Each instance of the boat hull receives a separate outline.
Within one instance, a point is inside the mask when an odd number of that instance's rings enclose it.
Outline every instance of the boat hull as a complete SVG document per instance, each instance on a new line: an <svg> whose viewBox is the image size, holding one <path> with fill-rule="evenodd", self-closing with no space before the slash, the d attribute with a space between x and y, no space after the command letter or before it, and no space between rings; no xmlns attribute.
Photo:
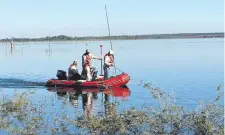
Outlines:
<svg viewBox="0 0 225 135"><path fill-rule="evenodd" d="M46 86L49 87L67 87L84 88L101 88L116 87L125 86L130 80L130 76L128 74L122 73L124 74L121 74L106 80L101 80L93 81L87 82L89 81L84 82L69 80L65 80L51 79L47 81Z"/></svg>

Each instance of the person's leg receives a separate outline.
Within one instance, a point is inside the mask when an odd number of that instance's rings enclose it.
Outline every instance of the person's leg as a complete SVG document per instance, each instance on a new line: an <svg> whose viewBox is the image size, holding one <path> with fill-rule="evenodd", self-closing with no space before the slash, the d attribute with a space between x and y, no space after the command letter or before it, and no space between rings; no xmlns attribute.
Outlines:
<svg viewBox="0 0 225 135"><path fill-rule="evenodd" d="M92 80L96 80L98 71L96 69L94 72L93 70Z"/></svg>
<svg viewBox="0 0 225 135"><path fill-rule="evenodd" d="M109 76L107 78L109 79L111 74L110 69L111 68L107 67L107 72L108 72L107 76Z"/></svg>
<svg viewBox="0 0 225 135"><path fill-rule="evenodd" d="M80 80L81 79L81 75L80 74L76 74L75 76L74 74L74 80Z"/></svg>
<svg viewBox="0 0 225 135"><path fill-rule="evenodd" d="M87 79L85 80L90 81L91 81L92 78L91 75L90 67L89 66L85 66L87 67L85 68L87 73Z"/></svg>
<svg viewBox="0 0 225 135"><path fill-rule="evenodd" d="M97 71L96 67L92 66L90 68L91 73L93 73L93 71Z"/></svg>
<svg viewBox="0 0 225 135"><path fill-rule="evenodd" d="M109 68L108 67L104 67L104 79L109 79Z"/></svg>
<svg viewBox="0 0 225 135"><path fill-rule="evenodd" d="M97 77L97 72L98 72L96 68L97 67L92 67L94 66L90 67L92 76L92 80L95 80Z"/></svg>
<svg viewBox="0 0 225 135"><path fill-rule="evenodd" d="M104 78L105 80L107 75L106 69L106 68L107 67L103 66Z"/></svg>
<svg viewBox="0 0 225 135"><path fill-rule="evenodd" d="M86 80L87 78L87 72L85 68L83 68L82 71L81 76L81 80Z"/></svg>

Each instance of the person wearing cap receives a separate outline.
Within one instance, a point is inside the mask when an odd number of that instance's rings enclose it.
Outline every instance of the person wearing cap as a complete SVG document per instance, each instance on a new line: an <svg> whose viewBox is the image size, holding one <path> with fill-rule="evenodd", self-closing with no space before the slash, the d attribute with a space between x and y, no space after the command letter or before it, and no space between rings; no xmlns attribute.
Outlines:
<svg viewBox="0 0 225 135"><path fill-rule="evenodd" d="M74 61L70 66L68 70L68 80L80 80L81 76L80 75L78 72L77 61Z"/></svg>
<svg viewBox="0 0 225 135"><path fill-rule="evenodd" d="M82 67L83 67L82 71L82 75L85 76L87 81L95 80L97 77L97 72L98 72L96 68L97 67L92 66L91 63L92 59L96 59L101 60L102 58L95 56L92 54L91 54L89 50L85 50L87 51L82 55Z"/></svg>
<svg viewBox="0 0 225 135"><path fill-rule="evenodd" d="M112 50L110 50L104 57L104 67L103 65L104 71L104 79L109 79L109 72L111 67L113 67L114 61L114 54Z"/></svg>

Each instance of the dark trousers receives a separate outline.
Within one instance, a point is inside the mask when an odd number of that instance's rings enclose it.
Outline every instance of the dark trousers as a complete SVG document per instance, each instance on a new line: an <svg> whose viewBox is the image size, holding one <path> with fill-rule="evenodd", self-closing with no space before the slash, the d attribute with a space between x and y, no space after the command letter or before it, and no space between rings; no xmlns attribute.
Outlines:
<svg viewBox="0 0 225 135"><path fill-rule="evenodd" d="M98 69L97 71L96 67L91 66L90 68L90 72L92 77L92 80L95 80L97 77ZM84 79L87 79L87 72L85 68L83 68L81 75Z"/></svg>
<svg viewBox="0 0 225 135"><path fill-rule="evenodd" d="M82 79L80 74L76 74L74 75L69 77L68 79L71 80L78 80Z"/></svg>

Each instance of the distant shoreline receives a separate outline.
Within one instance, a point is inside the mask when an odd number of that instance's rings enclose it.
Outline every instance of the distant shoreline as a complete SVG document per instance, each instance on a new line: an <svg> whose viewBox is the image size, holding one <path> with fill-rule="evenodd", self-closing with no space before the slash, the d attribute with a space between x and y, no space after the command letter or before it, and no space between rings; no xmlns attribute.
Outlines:
<svg viewBox="0 0 225 135"><path fill-rule="evenodd" d="M111 36L111 40L136 40L155 39L184 39L203 38L224 38L224 33L222 32L216 32L214 33L187 33L169 34L160 34L142 35L125 35ZM14 42L48 42L65 41L67 42L71 41L75 42L76 41L80 42L81 41L104 41L109 40L109 36L96 36L78 37L73 37L64 35L60 35L58 36L47 37L37 38L13 38L13 43ZM1 39L0 42L3 43L11 42L12 40L12 39L7 38L5 39Z"/></svg>

